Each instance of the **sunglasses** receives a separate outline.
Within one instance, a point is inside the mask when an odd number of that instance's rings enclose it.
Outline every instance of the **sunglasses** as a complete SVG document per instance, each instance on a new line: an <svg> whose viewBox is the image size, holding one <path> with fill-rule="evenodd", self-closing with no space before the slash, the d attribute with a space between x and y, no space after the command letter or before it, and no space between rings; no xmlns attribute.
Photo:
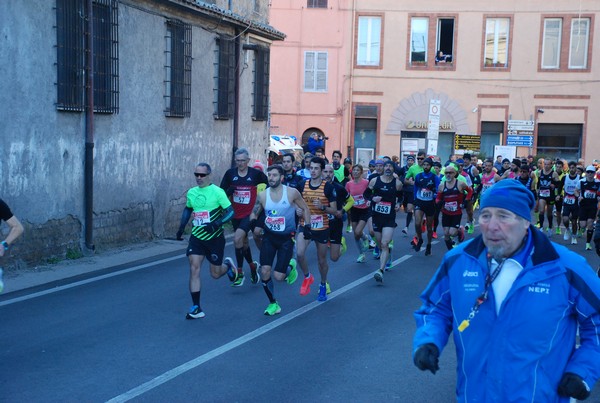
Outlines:
<svg viewBox="0 0 600 403"><path fill-rule="evenodd" d="M417 158L417 160L424 160L424 158Z"/></svg>
<svg viewBox="0 0 600 403"><path fill-rule="evenodd" d="M209 175L209 173L194 173L194 174L196 178L201 177L203 178Z"/></svg>

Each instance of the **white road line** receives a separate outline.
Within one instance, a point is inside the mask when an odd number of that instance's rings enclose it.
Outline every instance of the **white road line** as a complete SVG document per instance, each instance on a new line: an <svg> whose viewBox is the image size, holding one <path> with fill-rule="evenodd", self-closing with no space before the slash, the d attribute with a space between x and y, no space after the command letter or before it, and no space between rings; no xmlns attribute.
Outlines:
<svg viewBox="0 0 600 403"><path fill-rule="evenodd" d="M272 330L318 307L323 303L316 301L310 303L257 329L242 336L228 343L168 371L145 383L109 400L108 403L126 402L151 390L211 360ZM333 299L369 280L373 280L373 272L352 282L329 294L328 299ZM394 261L392 266L402 263L414 255L406 255Z"/></svg>

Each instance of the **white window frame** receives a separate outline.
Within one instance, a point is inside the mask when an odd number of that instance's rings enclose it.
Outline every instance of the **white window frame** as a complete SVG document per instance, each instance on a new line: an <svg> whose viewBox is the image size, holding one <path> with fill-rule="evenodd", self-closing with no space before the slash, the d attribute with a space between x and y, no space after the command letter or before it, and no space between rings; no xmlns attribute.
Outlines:
<svg viewBox="0 0 600 403"><path fill-rule="evenodd" d="M591 22L591 18L573 18L571 21L570 39L569 48L569 62L568 69L586 69L588 66L588 56L589 42ZM574 41L574 32L575 26L578 21L580 22L585 21L587 26L587 31L585 39L584 44L578 43L577 46L583 46L584 52L584 56L583 65L574 65L572 61ZM577 26L580 27L580 25Z"/></svg>
<svg viewBox="0 0 600 403"><path fill-rule="evenodd" d="M510 29L510 18L500 17L496 18L486 18L486 29L484 41L484 66L489 67L485 65L485 62L488 58L488 50L487 39L489 34L493 34L494 38L493 44L491 57L492 61L492 66L497 67L499 56L499 42L500 44L499 38L500 26L501 22L506 22L506 51L505 53L506 61L502 67L508 67L509 57ZM488 30L490 23L493 23L493 31Z"/></svg>
<svg viewBox="0 0 600 403"><path fill-rule="evenodd" d="M414 49L413 44L415 39L414 34L415 21L424 21L426 25L424 33L424 53L425 53L423 61L418 61L418 63L427 63L428 59L428 44L429 22L429 18L425 17L411 17L411 29L410 46L409 53L410 63L413 63L412 57Z"/></svg>
<svg viewBox="0 0 600 403"><path fill-rule="evenodd" d="M560 68L560 56L562 40L562 36L563 18L545 18L544 21L544 29L542 47L541 68L546 69L556 69ZM547 24L551 22L559 22L558 35L556 45L554 51L556 55L556 61L554 65L545 64L545 59L547 48L548 43L547 42L548 39L547 34Z"/></svg>
<svg viewBox="0 0 600 403"><path fill-rule="evenodd" d="M358 39L357 60L356 64L359 66L380 66L381 34L382 18L379 16L358 16ZM374 23L378 21L378 26Z"/></svg>
<svg viewBox="0 0 600 403"><path fill-rule="evenodd" d="M452 47L452 54L450 55L453 59L454 57L455 50L454 35L454 31L456 28L456 18L452 17L441 17L437 19L436 45L436 55L437 57L437 53L440 49L441 45L440 43L441 39L441 30L442 20L452 20L453 22L453 26Z"/></svg>
<svg viewBox="0 0 600 403"><path fill-rule="evenodd" d="M304 74L303 87L305 92L328 92L328 51L304 51ZM325 67L319 68L318 62L320 56L325 58ZM319 77L323 77L324 74L324 87L318 87ZM312 57L313 60L312 69L309 65L309 61ZM312 79L311 81L307 73L312 74Z"/></svg>

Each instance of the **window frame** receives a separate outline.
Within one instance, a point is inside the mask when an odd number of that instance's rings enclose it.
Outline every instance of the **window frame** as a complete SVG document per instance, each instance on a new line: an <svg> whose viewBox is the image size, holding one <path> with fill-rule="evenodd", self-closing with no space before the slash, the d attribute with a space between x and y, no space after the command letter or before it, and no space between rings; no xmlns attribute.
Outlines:
<svg viewBox="0 0 600 403"><path fill-rule="evenodd" d="M538 72L557 73L561 73L568 72L572 73L585 72L590 72L592 68L593 59L592 55L593 51L593 37L595 17L593 14L584 14L580 15L574 14L542 14L540 24L540 47L538 53ZM548 68L542 67L543 39L544 41L544 21L548 19L555 19L557 18L562 19L560 50L560 62L558 68ZM573 25L573 21L580 18L589 20L589 27L587 41L587 65L585 68L581 67L573 67L570 65L571 51L570 47L572 42L571 35Z"/></svg>
<svg viewBox="0 0 600 403"><path fill-rule="evenodd" d="M384 15L379 13L362 13L357 15L355 26L355 38L356 48L354 51L354 68L379 69L383 68L383 52L384 48L383 44L384 20ZM359 63L359 57L361 45L360 42L360 22L362 18L369 19L369 25L371 25L371 21L375 19L379 20L379 45L378 59L376 64ZM367 48L372 47L373 41L366 43ZM371 38L372 40L372 36L368 35L367 41Z"/></svg>
<svg viewBox="0 0 600 403"><path fill-rule="evenodd" d="M410 18L409 51L409 57L408 61L411 66L422 65L427 66L428 61L429 47L429 39L430 17L428 16L414 16ZM421 20L425 21L427 25L425 30L424 55L424 61L413 61L413 27L415 20Z"/></svg>
<svg viewBox="0 0 600 403"><path fill-rule="evenodd" d="M328 1L326 0L307 0L307 8L316 8L327 9L328 7Z"/></svg>
<svg viewBox="0 0 600 403"><path fill-rule="evenodd" d="M223 34L215 38L216 48L215 48L213 100L213 115L216 120L227 120L233 118L235 109L234 100L235 74L235 43L234 38Z"/></svg>
<svg viewBox="0 0 600 403"><path fill-rule="evenodd" d="M165 93L164 97L165 103L165 108L164 112L166 117L178 117L182 118L191 116L191 79L192 57L192 29L191 25L175 19L170 19L165 21L166 29L165 42ZM175 44L181 44L176 47Z"/></svg>
<svg viewBox="0 0 600 403"><path fill-rule="evenodd" d="M269 90L270 68L270 48L263 46L257 46L254 61L254 77L253 112L252 118L256 121L264 121L268 120L269 114Z"/></svg>
<svg viewBox="0 0 600 403"><path fill-rule="evenodd" d="M568 65L569 70L586 70L589 62L589 50L591 31L591 18L581 17L571 18L570 31L569 46ZM573 48L574 28L574 21L587 21L587 34L585 40L585 48L586 50L584 55L585 63L583 66L576 66L572 65Z"/></svg>
<svg viewBox="0 0 600 403"><path fill-rule="evenodd" d="M303 92L322 93L328 93L328 63L329 65L328 51L306 50L304 53L304 67L303 88ZM313 88L307 88L306 84L308 67L307 69L307 61L308 63L307 54L314 54L314 64L312 69L313 73ZM318 72L325 72L325 88L321 89L318 88ZM318 69L318 56L325 54L326 67L323 69Z"/></svg>
<svg viewBox="0 0 600 403"><path fill-rule="evenodd" d="M408 15L408 23L407 32L411 33L407 35L406 58L406 70L445 71L456 71L456 59L458 52L458 30L459 14L437 13L426 14L422 13L412 13ZM424 62L412 62L412 54L411 47L413 18L423 18L428 19L426 51L426 57ZM452 43L453 48L452 61L445 63L435 63L435 59L439 45L440 32L439 31L440 21L444 19L447 20L453 20L453 26Z"/></svg>
<svg viewBox="0 0 600 403"><path fill-rule="evenodd" d="M512 55L513 27L514 21L514 15L484 15L483 18L482 41L481 66L481 71L510 71L511 67ZM487 24L488 20L499 20L504 19L508 20L506 47L506 65L498 65L498 63L493 63L489 65L486 64L486 40L488 32L487 29ZM498 36L494 32L494 37Z"/></svg>
<svg viewBox="0 0 600 403"><path fill-rule="evenodd" d="M543 70L555 69L559 69L561 62L562 38L563 22L563 18L559 17L553 17L551 18L544 18L542 21L542 40L541 57L541 61L540 65ZM547 41L546 30L547 32L546 22L557 21L560 23L559 28L557 46L556 52L557 56L557 60L556 65L550 66L546 66L542 63L544 63L546 48L546 39Z"/></svg>

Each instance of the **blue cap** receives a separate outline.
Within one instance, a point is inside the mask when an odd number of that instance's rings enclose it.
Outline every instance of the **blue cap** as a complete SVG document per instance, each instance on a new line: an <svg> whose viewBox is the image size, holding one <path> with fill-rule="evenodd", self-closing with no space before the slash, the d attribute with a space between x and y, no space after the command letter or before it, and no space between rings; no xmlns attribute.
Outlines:
<svg viewBox="0 0 600 403"><path fill-rule="evenodd" d="M378 159L375 161L375 165L384 165L384 160L382 159Z"/></svg>
<svg viewBox="0 0 600 403"><path fill-rule="evenodd" d="M462 159L457 159L455 162L458 164L464 164L464 160Z"/></svg>
<svg viewBox="0 0 600 403"><path fill-rule="evenodd" d="M370 160L369 163L369 165L373 165L374 167L375 163L375 160Z"/></svg>
<svg viewBox="0 0 600 403"><path fill-rule="evenodd" d="M510 211L519 216L529 221L531 220L531 211L536 203L532 192L528 189L519 181L506 179L496 183L481 195L480 206L481 210L491 207L501 208Z"/></svg>

